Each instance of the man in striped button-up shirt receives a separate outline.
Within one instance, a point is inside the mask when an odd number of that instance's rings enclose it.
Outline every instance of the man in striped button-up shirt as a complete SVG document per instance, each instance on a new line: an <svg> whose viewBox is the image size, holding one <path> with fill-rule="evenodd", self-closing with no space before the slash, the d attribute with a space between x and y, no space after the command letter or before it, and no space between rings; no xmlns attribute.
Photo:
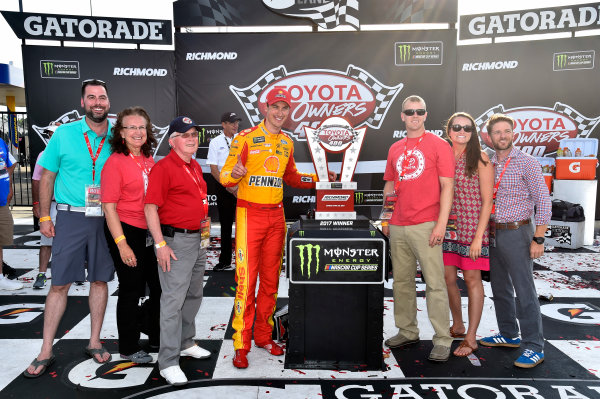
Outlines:
<svg viewBox="0 0 600 399"><path fill-rule="evenodd" d="M524 347L522 354L513 364L518 367L533 368L544 360L544 341L540 309L533 277L533 261L544 254L544 237L551 214L551 203L548 191L544 181L539 163L531 156L524 153L513 146L515 120L500 113L491 117L487 124L487 131L496 153L491 159L495 169L494 207L492 228L495 232L490 248L490 263L491 283L499 334L479 340L482 345L491 346ZM519 338L520 325L522 342ZM515 301L514 292L519 300Z"/></svg>

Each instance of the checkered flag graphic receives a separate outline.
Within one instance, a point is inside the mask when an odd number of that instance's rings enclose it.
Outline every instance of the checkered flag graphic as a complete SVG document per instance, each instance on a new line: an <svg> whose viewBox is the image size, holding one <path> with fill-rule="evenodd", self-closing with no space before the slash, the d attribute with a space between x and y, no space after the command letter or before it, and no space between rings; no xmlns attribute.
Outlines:
<svg viewBox="0 0 600 399"><path fill-rule="evenodd" d="M577 128L579 132L576 138L587 138L594 129L600 122L600 116L593 119L587 118L570 106L559 102L555 102L554 111L563 114L567 116L571 119L577 124Z"/></svg>
<svg viewBox="0 0 600 399"><path fill-rule="evenodd" d="M258 105L259 105L259 94L271 83L287 76L287 72L284 66L282 65L267 72L252 84L244 88L238 88L232 85L229 86L230 91L231 90L245 110L249 120L254 125L259 124L262 118Z"/></svg>
<svg viewBox="0 0 600 399"><path fill-rule="evenodd" d="M481 132L483 125L484 127L486 123L492 115L499 113L504 113L505 110L503 105L501 104L500 104L496 106L489 109L479 116L475 121L476 125L479 129Z"/></svg>
<svg viewBox="0 0 600 399"><path fill-rule="evenodd" d="M349 65L347 71L348 76L361 81L373 90L375 97L376 106L372 114L365 122L370 127L377 129L379 128L390 106L403 87L403 84L391 87L384 85L364 70L353 65Z"/></svg>
<svg viewBox="0 0 600 399"><path fill-rule="evenodd" d="M359 0L334 0L318 6L310 6L294 8L293 10L281 10L270 7L267 1L263 0L263 3L272 11L287 16L305 18L311 19L315 24L324 29L333 29L339 25L346 24L351 26L358 30L360 28L359 13Z"/></svg>
<svg viewBox="0 0 600 399"><path fill-rule="evenodd" d="M557 242L557 243L570 245L571 243L571 234L569 233L563 233L562 235L555 237L552 238Z"/></svg>
<svg viewBox="0 0 600 399"><path fill-rule="evenodd" d="M243 21L239 13L236 8L228 3L227 0L197 0L191 1L187 0L183 5L187 14L192 17L201 19L200 20L199 26L220 26L243 25Z"/></svg>

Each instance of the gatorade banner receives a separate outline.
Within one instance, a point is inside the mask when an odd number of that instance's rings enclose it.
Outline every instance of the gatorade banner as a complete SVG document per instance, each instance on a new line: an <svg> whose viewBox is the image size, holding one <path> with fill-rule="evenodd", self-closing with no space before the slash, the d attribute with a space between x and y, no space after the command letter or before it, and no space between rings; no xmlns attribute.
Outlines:
<svg viewBox="0 0 600 399"><path fill-rule="evenodd" d="M309 173L314 170L303 127L317 128L323 120L333 116L344 117L354 128L366 127L366 134L354 177L359 189L357 212L370 217L380 212L383 175L389 147L406 134L400 114L403 99L414 93L425 99L429 113L426 128L441 136L443 121L454 111L456 31L353 32L258 34L176 34L177 89L179 113L190 116L202 126L199 159L206 159L209 140L221 132L220 114L231 110L243 118L240 129L257 125L264 117L266 93L274 87L284 87L290 91L293 101L290 117L282 129L294 140L295 159L299 170ZM299 212L305 212L314 200L314 192L286 187L285 202L287 218L297 218ZM340 172L341 155L328 157L331 169Z"/></svg>

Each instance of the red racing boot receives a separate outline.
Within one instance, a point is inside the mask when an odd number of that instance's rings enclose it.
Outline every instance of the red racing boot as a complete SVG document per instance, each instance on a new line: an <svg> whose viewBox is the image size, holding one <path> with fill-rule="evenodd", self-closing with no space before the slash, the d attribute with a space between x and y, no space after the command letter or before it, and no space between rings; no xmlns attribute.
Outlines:
<svg viewBox="0 0 600 399"><path fill-rule="evenodd" d="M270 340L263 343L261 343L255 342L255 346L262 348L266 350L271 354L275 356L280 356L284 354L284 349L272 340Z"/></svg>
<svg viewBox="0 0 600 399"><path fill-rule="evenodd" d="M233 365L237 368L248 368L249 364L247 358L247 356L248 350L240 349L235 351L235 355L233 359Z"/></svg>

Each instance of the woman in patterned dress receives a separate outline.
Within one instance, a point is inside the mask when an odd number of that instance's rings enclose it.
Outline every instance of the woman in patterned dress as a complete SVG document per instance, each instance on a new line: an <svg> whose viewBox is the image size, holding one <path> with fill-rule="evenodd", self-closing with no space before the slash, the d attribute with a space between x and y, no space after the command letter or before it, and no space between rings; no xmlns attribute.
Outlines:
<svg viewBox="0 0 600 399"><path fill-rule="evenodd" d="M449 303L453 321L449 332L454 338L465 338L453 353L457 356L467 356L477 349L476 333L482 314L484 295L481 274L482 270L489 271L488 224L492 207L494 171L486 153L481 150L475 122L468 113L458 112L451 116L446 125L446 134L451 141L456 161L454 197L451 214L443 246L446 284L448 289ZM461 269L468 291L468 328L466 332L462 315L461 296L457 283L457 269Z"/></svg>

